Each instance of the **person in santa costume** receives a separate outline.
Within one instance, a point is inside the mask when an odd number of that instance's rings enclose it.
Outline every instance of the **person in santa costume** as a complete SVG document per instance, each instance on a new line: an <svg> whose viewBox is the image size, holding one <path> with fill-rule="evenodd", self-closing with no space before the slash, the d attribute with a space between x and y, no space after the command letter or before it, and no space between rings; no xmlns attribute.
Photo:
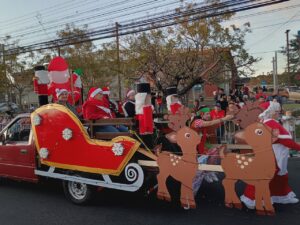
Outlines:
<svg viewBox="0 0 300 225"><path fill-rule="evenodd" d="M103 96L103 92L101 88L98 88L94 87L89 90L88 97L87 101L83 104L83 115L84 119L91 120L114 118L114 116L110 109L108 108ZM128 130L125 126L121 125L115 126L108 125L106 126L95 126L94 129L95 132L128 132Z"/></svg>
<svg viewBox="0 0 300 225"><path fill-rule="evenodd" d="M135 96L136 92L133 90L129 90L126 95L126 101L124 103L122 107L123 109L123 111L125 115L125 117L130 117L134 118L136 113L135 112Z"/></svg>
<svg viewBox="0 0 300 225"><path fill-rule="evenodd" d="M170 86L172 87L167 87L166 92L166 96L167 94L166 100L168 112L172 112L170 113L175 114L182 105L177 94L177 87L175 86Z"/></svg>
<svg viewBox="0 0 300 225"><path fill-rule="evenodd" d="M48 85L50 81L48 76L48 72L46 71L44 66L36 66L34 69L35 73L33 81L34 87L34 92L38 95L39 103L40 106L48 104Z"/></svg>
<svg viewBox="0 0 300 225"><path fill-rule="evenodd" d="M57 103L58 104L62 105L66 107L73 112L76 117L80 118L80 116L77 111L75 107L71 105L68 101L69 94L68 90L64 89L56 89L56 96L58 100Z"/></svg>
<svg viewBox="0 0 300 225"><path fill-rule="evenodd" d="M79 100L81 95L79 91L76 91L74 87L74 83L71 84L71 82L67 62L61 57L54 57L50 62L48 66L48 75L50 80L50 84L48 86L48 95L52 97L52 101L55 102L57 101L56 93L56 89L67 89L70 94L68 100L69 103L73 105Z"/></svg>
<svg viewBox="0 0 300 225"><path fill-rule="evenodd" d="M300 145L293 141L292 137L288 131L284 129L282 125L276 121L281 111L281 107L279 103L272 101L259 105L265 109L265 111L259 115L262 122L272 129L279 130L278 140L273 144L273 149L275 156L277 164L277 169L275 174L273 178L270 183L270 189L272 201L273 203L290 204L298 203L299 201L295 194L290 187L288 183L288 173L287 169L289 153L289 149L292 149L300 151ZM247 185L243 195L240 198L241 200L248 208L253 209L255 208L255 187L251 185Z"/></svg>
<svg viewBox="0 0 300 225"><path fill-rule="evenodd" d="M138 124L138 128L140 137L141 137L144 142L149 148L153 148L153 133L154 129L153 122L153 106L151 103L151 95L150 84L148 83L140 83L138 84L137 85L137 93L135 96L135 107L136 117Z"/></svg>
<svg viewBox="0 0 300 225"><path fill-rule="evenodd" d="M118 110L118 106L112 101L111 101L109 97L110 95L110 88L105 86L106 87L102 87L103 96L104 96L103 100L105 104L106 104L109 109L110 107L110 109L115 117L120 117Z"/></svg>

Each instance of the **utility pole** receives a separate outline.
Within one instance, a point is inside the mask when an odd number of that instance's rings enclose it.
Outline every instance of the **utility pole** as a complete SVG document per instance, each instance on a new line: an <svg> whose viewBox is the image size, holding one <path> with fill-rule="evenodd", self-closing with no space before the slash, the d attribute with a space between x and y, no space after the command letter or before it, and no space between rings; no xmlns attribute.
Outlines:
<svg viewBox="0 0 300 225"><path fill-rule="evenodd" d="M118 70L117 68L118 74L118 84L119 98L120 102L122 100L121 91L121 85L120 70L120 58L119 43L119 26L118 22L115 23L116 27L116 37L117 53L117 66Z"/></svg>
<svg viewBox="0 0 300 225"><path fill-rule="evenodd" d="M1 46L0 44L1 48L2 55L2 59L3 73L5 79L6 77L6 67L5 52L5 46L3 43ZM9 95L7 94L10 94L9 88L7 91L9 91L5 93L5 100L7 103L9 99Z"/></svg>
<svg viewBox="0 0 300 225"><path fill-rule="evenodd" d="M278 79L277 74L277 53L275 50L275 58L274 56L272 61L273 65L273 86L274 92L276 92L277 94L278 90L278 81L277 77Z"/></svg>
<svg viewBox="0 0 300 225"><path fill-rule="evenodd" d="M3 44L1 45L2 57L2 62L4 75L6 78L6 70L5 55L5 45Z"/></svg>
<svg viewBox="0 0 300 225"><path fill-rule="evenodd" d="M289 49L289 34L290 30L286 30L285 34L286 33L287 50L287 65L288 81L288 85L291 85L290 70L290 64Z"/></svg>

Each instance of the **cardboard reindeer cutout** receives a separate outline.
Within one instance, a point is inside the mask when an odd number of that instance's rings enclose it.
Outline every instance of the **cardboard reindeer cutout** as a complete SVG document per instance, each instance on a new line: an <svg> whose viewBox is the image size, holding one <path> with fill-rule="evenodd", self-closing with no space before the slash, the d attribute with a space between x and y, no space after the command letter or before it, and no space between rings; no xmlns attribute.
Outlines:
<svg viewBox="0 0 300 225"><path fill-rule="evenodd" d="M172 153L168 151L159 152L157 161L159 168L159 173L157 176L158 183L158 187L157 198L165 200L170 201L171 197L167 188L166 183L167 178L170 176L177 180L177 181L181 182L181 198L180 196L181 205L186 208L195 208L196 206L195 200L194 198L192 184L198 168L196 147L200 141L200 137L195 131L190 128L186 126L186 122L190 117L189 109L182 106L176 114L168 115L169 127L175 131L167 135L167 137L171 142L176 143L181 147L182 152L182 156L177 155Z"/></svg>
<svg viewBox="0 0 300 225"><path fill-rule="evenodd" d="M276 167L276 162L272 147L272 143L275 141L278 134L277 130L273 130L261 123L255 122L248 126L242 131L240 131L235 135L237 139L242 139L253 148L253 154L246 154L226 153L228 154L221 153L221 165L225 173L225 177L223 181L223 185L225 190L225 203L227 207L235 207L241 209L242 205L235 191L235 184L239 179L247 183L255 186L256 193L255 194L257 214L264 215L272 215L276 214L272 205L269 187L269 184L275 173Z"/></svg>

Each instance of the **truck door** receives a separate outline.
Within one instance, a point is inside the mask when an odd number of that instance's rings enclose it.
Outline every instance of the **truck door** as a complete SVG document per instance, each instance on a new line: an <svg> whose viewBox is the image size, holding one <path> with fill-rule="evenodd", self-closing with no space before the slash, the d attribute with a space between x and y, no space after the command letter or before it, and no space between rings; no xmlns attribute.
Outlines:
<svg viewBox="0 0 300 225"><path fill-rule="evenodd" d="M18 179L26 180L31 181L35 181L38 179L34 173L35 165L35 147L32 138L30 118L28 117L20 117L15 120L3 133L2 142L0 148L0 175Z"/></svg>

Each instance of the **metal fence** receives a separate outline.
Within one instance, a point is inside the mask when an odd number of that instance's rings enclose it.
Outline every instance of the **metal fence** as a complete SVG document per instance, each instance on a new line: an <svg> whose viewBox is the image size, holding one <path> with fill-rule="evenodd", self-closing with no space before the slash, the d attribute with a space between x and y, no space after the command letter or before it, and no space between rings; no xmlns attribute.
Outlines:
<svg viewBox="0 0 300 225"><path fill-rule="evenodd" d="M231 121L225 121L223 125L217 128L216 129L216 135L221 134L219 138L217 136L217 141L221 144L235 144L235 141L234 134L238 131L242 129ZM300 124L300 118L291 117L282 121L282 124L285 129L290 133L293 138L293 140L300 142L300 135L296 133L297 129L297 126L299 130Z"/></svg>

